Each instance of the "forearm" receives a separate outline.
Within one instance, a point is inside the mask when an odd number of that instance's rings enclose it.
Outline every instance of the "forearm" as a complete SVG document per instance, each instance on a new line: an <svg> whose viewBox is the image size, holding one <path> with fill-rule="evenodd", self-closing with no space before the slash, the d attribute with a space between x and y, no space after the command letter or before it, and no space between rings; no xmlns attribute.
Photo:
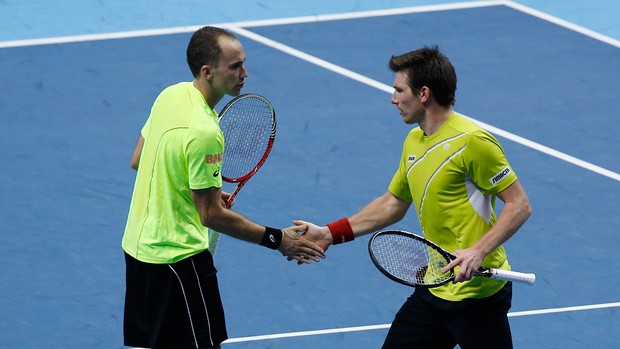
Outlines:
<svg viewBox="0 0 620 349"><path fill-rule="evenodd" d="M221 233L243 240L256 243L260 243L265 231L265 227L254 222L248 219L236 212L227 208L222 199L222 189L214 188L198 190L192 190L192 197L203 225Z"/></svg>
<svg viewBox="0 0 620 349"><path fill-rule="evenodd" d="M216 231L241 240L259 244L270 249L277 250L284 255L301 263L310 263L310 260L318 261L324 257L323 250L317 245L301 237L294 228L280 229L263 226L248 219L236 212L229 209L222 200L222 188L211 187L206 189L192 190L192 198L194 202L202 224Z"/></svg>
<svg viewBox="0 0 620 349"><path fill-rule="evenodd" d="M515 205L506 205L503 209L492 229L488 232L476 243L475 248L481 250L486 255L487 255L510 239L526 221L529 216L529 212Z"/></svg>
<svg viewBox="0 0 620 349"><path fill-rule="evenodd" d="M400 221L404 216L410 204L396 198L388 192L382 196L372 201L358 212L349 218L350 223L353 231L356 236L360 236L380 229Z"/></svg>
<svg viewBox="0 0 620 349"><path fill-rule="evenodd" d="M141 155L144 144L144 139L142 135L140 135L133 150L130 162L130 167L135 170L139 169L138 168Z"/></svg>
<svg viewBox="0 0 620 349"><path fill-rule="evenodd" d="M410 203L397 198L388 191L384 195L372 201L354 215L348 218L343 218L327 225L327 230L324 235L331 235L331 239L327 236L328 240L332 240L331 243L336 244L351 241L357 236L361 236L400 221L408 210Z"/></svg>
<svg viewBox="0 0 620 349"><path fill-rule="evenodd" d="M203 225L221 233L223 233L232 237L246 241L256 243L260 243L265 231L265 227L246 218L240 214L232 210L221 207L221 209L212 208L207 211L202 219Z"/></svg>
<svg viewBox="0 0 620 349"><path fill-rule="evenodd" d="M500 196L504 196L505 204L496 221L493 227L475 244L474 248L481 250L485 256L509 240L521 227L527 220L531 214L532 210L528 200L519 183L517 181L511 191ZM506 197L506 194L511 196Z"/></svg>

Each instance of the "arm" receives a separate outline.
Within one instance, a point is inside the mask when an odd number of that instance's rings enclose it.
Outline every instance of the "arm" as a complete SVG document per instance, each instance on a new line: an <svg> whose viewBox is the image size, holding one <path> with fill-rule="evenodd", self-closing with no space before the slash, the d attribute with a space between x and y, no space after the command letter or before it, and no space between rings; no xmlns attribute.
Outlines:
<svg viewBox="0 0 620 349"><path fill-rule="evenodd" d="M210 187L212 188L197 190L192 190L192 198L195 204L203 225L233 237L239 239L263 245L268 247L273 246L264 238L269 238L269 232L267 228L249 220L236 212L226 208L222 199L223 195L221 188ZM309 259L302 258L299 256L307 256L317 262L324 257L322 248L302 237L296 231L300 229L296 228L294 229L288 228L282 230L282 241L275 247L284 255L295 259L299 262L310 263Z"/></svg>
<svg viewBox="0 0 620 349"><path fill-rule="evenodd" d="M381 196L373 200L358 212L349 218L350 223L355 236L361 236L393 224L401 220L405 215L409 208L411 203L398 198L388 191Z"/></svg>
<svg viewBox="0 0 620 349"><path fill-rule="evenodd" d="M142 135L140 135L138 139L134 148L130 162L130 166L132 169L137 170L138 168L139 163L142 151L144 144L144 139Z"/></svg>
<svg viewBox="0 0 620 349"><path fill-rule="evenodd" d="M459 282L469 280L473 277L475 271L480 267L483 260L487 255L510 239L525 222L531 214L532 210L528 198L519 181L518 180L497 195L505 204L494 226L473 246L469 248L455 251L456 259L444 268L446 271L457 266L461 267L455 278L455 282Z"/></svg>
<svg viewBox="0 0 620 349"><path fill-rule="evenodd" d="M388 191L386 193L370 202L365 207L349 218L348 221L354 237L364 235L395 223L401 220L405 215L411 204L411 203L398 198ZM298 220L293 222L305 231L304 236L313 241L326 250L330 245L344 242L339 240L334 243L334 237L338 235L336 231L331 231L329 227L334 228L334 225L320 227L305 221ZM346 221L346 218L340 221Z"/></svg>

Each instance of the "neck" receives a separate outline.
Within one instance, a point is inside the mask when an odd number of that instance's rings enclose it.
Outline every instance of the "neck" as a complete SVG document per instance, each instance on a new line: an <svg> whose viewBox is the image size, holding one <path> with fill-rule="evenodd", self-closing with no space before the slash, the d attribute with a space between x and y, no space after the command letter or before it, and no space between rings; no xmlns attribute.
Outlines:
<svg viewBox="0 0 620 349"><path fill-rule="evenodd" d="M211 108L214 108L219 102L223 98L223 94L215 92L211 87L206 80L198 78L194 78L193 83L194 87L200 91Z"/></svg>
<svg viewBox="0 0 620 349"><path fill-rule="evenodd" d="M423 131L426 136L430 136L436 133L440 129L450 116L454 112L452 107L447 108L438 106L435 108L431 108L426 111L426 115L423 121L418 124Z"/></svg>

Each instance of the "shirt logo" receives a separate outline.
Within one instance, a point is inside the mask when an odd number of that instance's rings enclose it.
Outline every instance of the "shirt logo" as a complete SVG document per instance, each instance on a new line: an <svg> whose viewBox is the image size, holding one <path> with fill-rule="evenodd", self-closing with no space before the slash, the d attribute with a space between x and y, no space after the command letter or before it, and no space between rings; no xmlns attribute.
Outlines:
<svg viewBox="0 0 620 349"><path fill-rule="evenodd" d="M410 155L408 155L407 161L410 162L414 162L416 159L416 155L412 154Z"/></svg>
<svg viewBox="0 0 620 349"><path fill-rule="evenodd" d="M220 172L220 168L219 168L213 173L213 177L217 177L218 176Z"/></svg>
<svg viewBox="0 0 620 349"><path fill-rule="evenodd" d="M206 163L208 164L221 163L223 159L223 154L221 153L217 153L219 154L210 154L206 155L205 160Z"/></svg>
<svg viewBox="0 0 620 349"><path fill-rule="evenodd" d="M491 178L490 179L491 184L494 186L509 175L512 172L511 169L507 166Z"/></svg>

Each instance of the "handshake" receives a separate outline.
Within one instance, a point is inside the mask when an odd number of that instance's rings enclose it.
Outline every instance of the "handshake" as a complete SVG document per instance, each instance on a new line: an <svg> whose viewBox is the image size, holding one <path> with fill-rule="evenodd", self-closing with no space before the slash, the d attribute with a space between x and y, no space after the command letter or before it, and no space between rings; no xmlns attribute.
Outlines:
<svg viewBox="0 0 620 349"><path fill-rule="evenodd" d="M318 226L312 223L300 220L296 220L293 226L283 229L282 240L278 249L289 261L296 260L298 264L309 264L313 261L318 262L325 257L325 252L330 245L336 244L353 240L354 236L350 225L347 219L344 218L326 226Z"/></svg>

